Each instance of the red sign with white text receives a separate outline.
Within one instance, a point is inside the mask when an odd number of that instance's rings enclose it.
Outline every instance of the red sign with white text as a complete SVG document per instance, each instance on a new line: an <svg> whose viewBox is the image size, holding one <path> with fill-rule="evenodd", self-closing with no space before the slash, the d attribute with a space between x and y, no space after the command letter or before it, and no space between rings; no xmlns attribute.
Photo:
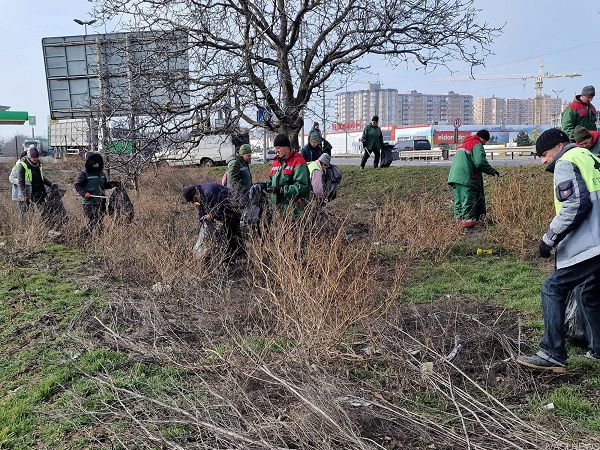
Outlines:
<svg viewBox="0 0 600 450"><path fill-rule="evenodd" d="M359 120L353 120L355 121L350 121L343 123L333 123L332 126L333 131L362 131L362 122Z"/></svg>
<svg viewBox="0 0 600 450"><path fill-rule="evenodd" d="M450 144L454 143L454 131L435 131L434 134L433 141L434 145L439 144L445 143ZM458 142L461 143L468 137L474 133L467 131L458 131Z"/></svg>

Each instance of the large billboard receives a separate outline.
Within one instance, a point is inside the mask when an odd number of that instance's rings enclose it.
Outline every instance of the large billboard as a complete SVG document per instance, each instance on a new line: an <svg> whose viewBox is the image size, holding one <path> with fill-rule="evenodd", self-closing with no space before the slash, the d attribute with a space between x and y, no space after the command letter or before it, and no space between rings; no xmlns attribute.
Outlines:
<svg viewBox="0 0 600 450"><path fill-rule="evenodd" d="M151 31L43 38L42 44L51 117L57 119L135 115L153 115L164 111L175 112L189 107L189 64L187 35L182 32Z"/></svg>

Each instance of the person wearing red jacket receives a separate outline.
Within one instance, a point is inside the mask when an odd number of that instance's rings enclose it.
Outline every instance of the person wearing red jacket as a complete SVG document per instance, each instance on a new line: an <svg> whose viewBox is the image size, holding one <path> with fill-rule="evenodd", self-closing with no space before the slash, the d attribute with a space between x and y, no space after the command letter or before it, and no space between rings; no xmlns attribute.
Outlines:
<svg viewBox="0 0 600 450"><path fill-rule="evenodd" d="M574 100L570 103L564 111L562 117L562 129L568 136L573 143L575 140L574 133L575 127L579 125L591 131L597 131L597 114L596 109L591 102L595 95L595 87L590 85L583 88L580 95L577 95Z"/></svg>
<svg viewBox="0 0 600 450"><path fill-rule="evenodd" d="M596 131L589 131L585 128L581 126L576 126L574 132L574 138L577 145L579 147L588 149L591 153L597 156L600 156L600 150L599 139L600 133Z"/></svg>

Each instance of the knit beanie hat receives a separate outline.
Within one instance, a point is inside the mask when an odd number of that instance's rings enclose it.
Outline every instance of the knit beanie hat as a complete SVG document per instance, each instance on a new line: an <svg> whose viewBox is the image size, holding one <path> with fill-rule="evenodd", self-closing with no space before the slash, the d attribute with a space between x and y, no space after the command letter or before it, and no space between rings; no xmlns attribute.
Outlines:
<svg viewBox="0 0 600 450"><path fill-rule="evenodd" d="M489 141L490 139L490 135L489 131L485 129L481 129L475 134L479 137L485 140L485 141Z"/></svg>
<svg viewBox="0 0 600 450"><path fill-rule="evenodd" d="M30 146L27 151L27 156L30 158L39 158L39 152L36 146Z"/></svg>
<svg viewBox="0 0 600 450"><path fill-rule="evenodd" d="M192 186L185 188L183 191L183 197L187 203L193 201L195 194L196 194L197 186Z"/></svg>
<svg viewBox="0 0 600 450"><path fill-rule="evenodd" d="M275 137L274 142L274 147L290 147L291 145L289 138L286 134L280 133Z"/></svg>
<svg viewBox="0 0 600 450"><path fill-rule="evenodd" d="M250 145L248 144L242 144L239 150L239 155L251 154L252 153L252 149Z"/></svg>
<svg viewBox="0 0 600 450"><path fill-rule="evenodd" d="M577 125L574 130L574 139L576 143L581 142L587 139L592 137L588 130L584 127L579 125Z"/></svg>
<svg viewBox="0 0 600 450"><path fill-rule="evenodd" d="M595 95L595 90L594 86L590 85L584 87L581 92L581 95L588 97L594 97Z"/></svg>
<svg viewBox="0 0 600 450"><path fill-rule="evenodd" d="M536 143L536 152L538 156L542 156L543 153L553 148L558 144L563 143L568 143L570 142L569 138L564 131L557 128L552 128L545 131L537 138Z"/></svg>
<svg viewBox="0 0 600 450"><path fill-rule="evenodd" d="M376 115L372 117L371 121L374 122L379 122L379 117Z"/></svg>
<svg viewBox="0 0 600 450"><path fill-rule="evenodd" d="M323 153L318 159L319 162L327 165L331 165L331 157L329 154L325 153Z"/></svg>
<svg viewBox="0 0 600 450"><path fill-rule="evenodd" d="M309 137L308 141L311 142L318 142L320 141L319 136L319 134L315 132L311 132L309 135Z"/></svg>

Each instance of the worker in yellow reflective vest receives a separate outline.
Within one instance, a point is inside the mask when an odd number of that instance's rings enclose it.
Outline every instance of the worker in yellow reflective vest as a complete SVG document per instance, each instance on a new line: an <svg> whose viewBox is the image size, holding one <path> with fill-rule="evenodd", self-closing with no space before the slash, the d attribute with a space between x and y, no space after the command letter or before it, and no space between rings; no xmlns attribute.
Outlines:
<svg viewBox="0 0 600 450"><path fill-rule="evenodd" d="M18 188L16 193L20 219L22 220L25 213L32 203L42 208L46 200L47 194L45 186L52 187L52 183L44 176L42 165L39 158L39 150L33 145L28 148L26 156L17 162L18 169L17 174L17 184Z"/></svg>

